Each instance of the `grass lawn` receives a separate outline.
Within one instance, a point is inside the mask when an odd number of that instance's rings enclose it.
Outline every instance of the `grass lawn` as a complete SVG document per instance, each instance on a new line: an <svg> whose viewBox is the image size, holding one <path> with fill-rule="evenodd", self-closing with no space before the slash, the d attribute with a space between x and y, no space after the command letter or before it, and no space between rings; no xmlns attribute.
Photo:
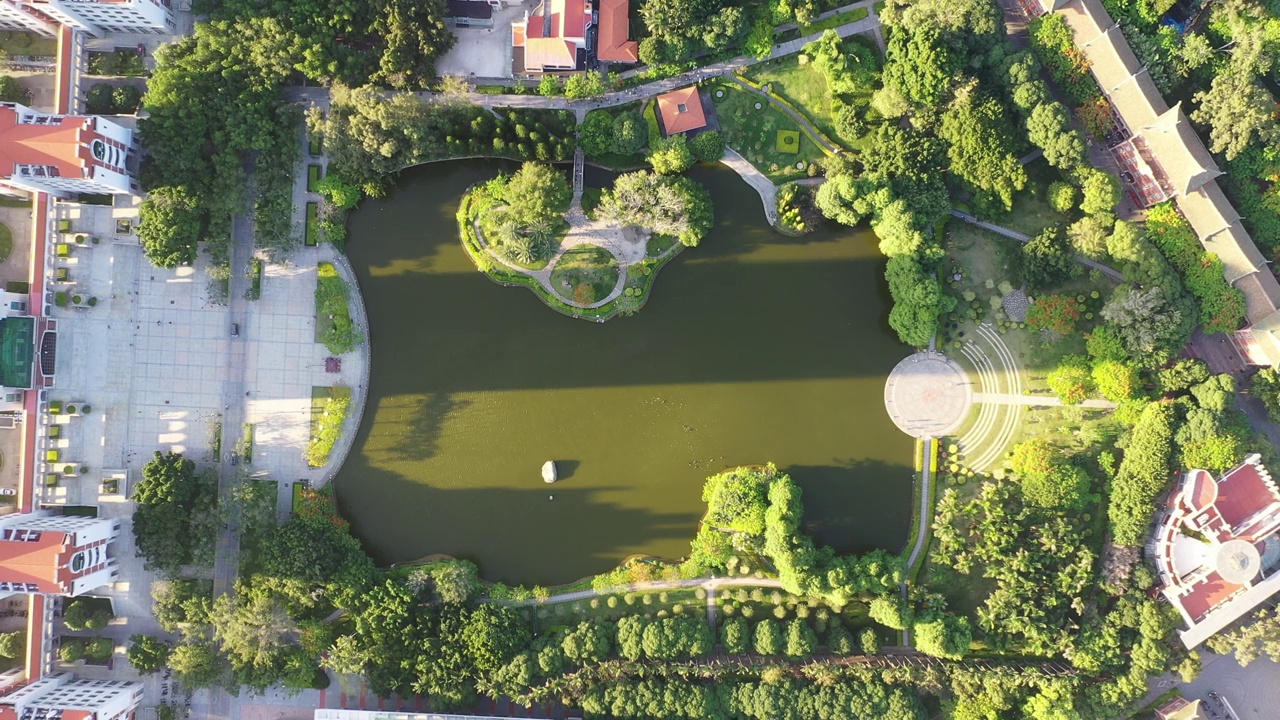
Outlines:
<svg viewBox="0 0 1280 720"><path fill-rule="evenodd" d="M318 214L318 203L309 201L306 205L304 237L305 246L314 246L317 244L319 231L317 218Z"/></svg>
<svg viewBox="0 0 1280 720"><path fill-rule="evenodd" d="M313 386L311 391L310 440L306 453L308 464L312 467L322 467L327 463L349 408L351 392L349 388L341 386L329 387L321 387ZM295 484L295 498L300 489Z"/></svg>
<svg viewBox="0 0 1280 720"><path fill-rule="evenodd" d="M307 189L308 192L316 192L316 185L322 177L322 167L319 165L313 164L308 166Z"/></svg>
<svg viewBox="0 0 1280 720"><path fill-rule="evenodd" d="M646 253L646 257L659 257L680 242L675 236L657 234L651 236L647 242Z"/></svg>
<svg viewBox="0 0 1280 720"><path fill-rule="evenodd" d="M551 283L556 292L564 299L585 303L592 303L607 296L617 284L619 272L617 260L612 254L603 248L591 245L584 245L572 249L566 252L555 265L551 273Z"/></svg>
<svg viewBox="0 0 1280 720"><path fill-rule="evenodd" d="M806 166L821 159L824 153L804 134L792 119L770 104L766 98L744 90L732 83L718 83L711 86L712 97L726 142L774 182L805 175L804 167L797 168L796 164L801 163ZM779 129L800 133L799 150L795 153L779 153L776 147Z"/></svg>
<svg viewBox="0 0 1280 720"><path fill-rule="evenodd" d="M350 315L349 307L348 286L331 263L322 262L317 265L316 316L315 341L326 345L327 349L336 355L348 352L356 346L357 338Z"/></svg>
<svg viewBox="0 0 1280 720"><path fill-rule="evenodd" d="M323 151L323 142L320 136L308 133L308 154L313 157L320 156Z"/></svg>
<svg viewBox="0 0 1280 720"><path fill-rule="evenodd" d="M13 248L13 238L11 229L7 225L0 223L0 262L7 260L11 255Z"/></svg>
<svg viewBox="0 0 1280 720"><path fill-rule="evenodd" d="M1041 157L1025 166L1028 174L1028 182L1026 188L1014 196L1014 207L1007 219L1000 220L996 223L1002 225L1034 237L1046 228L1057 223L1065 228L1074 217L1055 212L1049 205L1047 199L1047 189L1050 183L1061 179L1060 173L1050 165Z"/></svg>
<svg viewBox="0 0 1280 720"><path fill-rule="evenodd" d="M800 135L799 131L782 130L778 130L775 141L775 149L778 153L787 154L794 154L798 152Z"/></svg>
<svg viewBox="0 0 1280 720"><path fill-rule="evenodd" d="M305 488L305 484L300 481L295 481L292 486L290 514L296 511L301 502L302 493Z"/></svg>
<svg viewBox="0 0 1280 720"><path fill-rule="evenodd" d="M50 57L56 56L57 50L57 41L53 38L46 38L32 32L4 31L0 33L0 49L10 56L19 55Z"/></svg>

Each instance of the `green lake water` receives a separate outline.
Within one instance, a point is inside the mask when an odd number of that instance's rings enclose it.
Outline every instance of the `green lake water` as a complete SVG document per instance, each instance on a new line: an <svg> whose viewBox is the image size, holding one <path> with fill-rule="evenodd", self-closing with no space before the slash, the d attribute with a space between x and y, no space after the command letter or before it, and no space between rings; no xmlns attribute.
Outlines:
<svg viewBox="0 0 1280 720"><path fill-rule="evenodd" d="M348 253L358 275L369 315L372 356L369 400L354 448L335 481L341 510L379 563L394 563L442 553L475 560L486 578L514 583L554 585L611 568L632 553L678 558L686 554L703 507L699 495L704 478L727 467L774 462L804 487L808 531L842 551L903 548L911 515L911 440L894 428L882 407L884 376L907 352L887 326L888 297L881 259L870 231L834 227L796 240L769 229L756 193L723 166L697 168L691 175L712 190L718 223L700 247L686 251L660 272L651 301L638 315L599 324L560 316L525 289L499 287L477 272L461 248L454 217L464 188L514 165L464 160L408 170L386 200L367 200L351 215ZM562 481L543 484L539 468L547 460L558 461ZM607 184L609 175L588 169L588 184Z"/></svg>

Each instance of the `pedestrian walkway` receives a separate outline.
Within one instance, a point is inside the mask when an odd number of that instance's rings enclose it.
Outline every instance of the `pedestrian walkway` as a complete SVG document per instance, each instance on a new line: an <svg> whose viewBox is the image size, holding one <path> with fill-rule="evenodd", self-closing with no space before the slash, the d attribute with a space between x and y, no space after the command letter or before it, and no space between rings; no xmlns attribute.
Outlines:
<svg viewBox="0 0 1280 720"><path fill-rule="evenodd" d="M753 165L731 148L726 147L721 162L734 171L758 193L762 201L766 217L770 225L777 225L777 186Z"/></svg>

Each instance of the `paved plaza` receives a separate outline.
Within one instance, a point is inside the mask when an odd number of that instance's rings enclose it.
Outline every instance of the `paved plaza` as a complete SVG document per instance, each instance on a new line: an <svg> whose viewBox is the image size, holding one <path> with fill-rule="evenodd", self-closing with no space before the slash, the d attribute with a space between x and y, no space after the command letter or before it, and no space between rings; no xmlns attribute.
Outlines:
<svg viewBox="0 0 1280 720"><path fill-rule="evenodd" d="M891 371L885 387L885 405L891 419L903 432L917 438L939 438L955 431L967 417L973 402L973 384L968 375L955 361L937 351L916 352L903 360Z"/></svg>
<svg viewBox="0 0 1280 720"><path fill-rule="evenodd" d="M96 593L112 599L118 616L105 633L117 641L115 669L77 667L86 678L134 676L121 654L131 633L159 633L151 612L151 576L136 556L129 521L133 505L127 499L146 462L156 450L182 452L203 467L215 467L213 440L225 414L234 409L225 403L224 384L244 378L241 416L255 428L252 463L240 465L245 475L279 480L281 509L287 509L293 480L322 481L327 470L308 468L302 454L310 436L312 386L362 385L365 373L360 352L343 356L339 372L326 372L327 349L315 342L314 297L317 261L334 259L332 247L301 249L288 265L266 265L261 296L239 322L240 340L232 341L229 307L212 302L203 258L195 266L162 271L149 264L132 229L137 217L137 204L113 207L58 204L54 217L71 222L72 234L58 234L57 242L72 238L70 257L51 262L68 270L69 282L52 286L82 300L63 307L48 303L58 334L55 384L46 399L76 406L81 412L41 418L41 453L56 448L60 460L45 472L71 465L77 469L46 488L43 473L36 478L41 503L99 506L99 515L123 520L122 534L115 546L121 580ZM148 705L160 701L160 678L146 676ZM103 481L112 477L121 481L117 493L104 492ZM74 244L74 234L97 236L99 243ZM59 438L47 437L57 424Z"/></svg>

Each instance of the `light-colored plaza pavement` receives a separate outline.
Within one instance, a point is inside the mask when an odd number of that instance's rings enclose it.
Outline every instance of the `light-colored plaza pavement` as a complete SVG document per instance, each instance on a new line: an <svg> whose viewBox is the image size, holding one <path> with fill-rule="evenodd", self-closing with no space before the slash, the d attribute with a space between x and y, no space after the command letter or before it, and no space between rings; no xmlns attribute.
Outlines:
<svg viewBox="0 0 1280 720"><path fill-rule="evenodd" d="M280 496L287 504L292 480L322 480L327 470L307 468L302 453L309 439L312 387L364 383L365 367L358 353L342 357L340 373L325 372L326 349L315 341L314 297L317 261L335 252L330 248L300 250L289 265L267 265L260 297L241 321L241 340L232 345L229 308L210 302L203 258L195 267L161 270L151 266L130 227L116 227L120 219L136 224L137 205L110 207L58 204L54 216L71 222L73 231L97 237L99 242L74 246L70 258L53 264L67 269L72 283L53 287L97 302L95 307L53 307L50 315L57 323L56 383L47 398L92 409L81 416L43 419L61 425L61 438L43 441L60 452L59 466L70 464L89 468L50 487L36 482L43 503L99 506L99 515L122 520L122 532L114 547L121 580L95 593L112 599L117 617L104 633L118 644L113 669L78 667L77 672L87 677L135 677L123 655L130 634L159 632L151 612L152 576L135 553L130 523L133 504L127 499L147 460L158 450L182 452L205 468L215 464L210 440L229 408L222 387L243 362L246 396L238 399L245 422L255 425L252 463L241 466L247 475L280 481ZM146 706L160 701L160 677L148 676ZM102 493L102 480L110 476L124 478L117 494Z"/></svg>

